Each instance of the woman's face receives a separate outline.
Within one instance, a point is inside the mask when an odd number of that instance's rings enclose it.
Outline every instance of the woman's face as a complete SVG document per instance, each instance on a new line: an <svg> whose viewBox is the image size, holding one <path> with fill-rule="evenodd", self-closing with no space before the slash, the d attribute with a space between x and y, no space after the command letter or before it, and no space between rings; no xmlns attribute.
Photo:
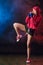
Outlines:
<svg viewBox="0 0 43 65"><path fill-rule="evenodd" d="M34 8L32 12L35 14L37 14L36 10Z"/></svg>

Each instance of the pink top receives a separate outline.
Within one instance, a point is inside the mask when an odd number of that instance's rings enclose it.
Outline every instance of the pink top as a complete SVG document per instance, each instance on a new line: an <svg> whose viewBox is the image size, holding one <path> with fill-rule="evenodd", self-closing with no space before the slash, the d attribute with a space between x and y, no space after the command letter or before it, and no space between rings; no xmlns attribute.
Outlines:
<svg viewBox="0 0 43 65"><path fill-rule="evenodd" d="M39 15L35 15L32 17L27 16L25 20L27 27L32 29L36 29L38 26L38 25L40 22L42 18L41 14L40 13L39 9L36 5L34 8L33 6L34 10L35 8L36 10L38 14Z"/></svg>

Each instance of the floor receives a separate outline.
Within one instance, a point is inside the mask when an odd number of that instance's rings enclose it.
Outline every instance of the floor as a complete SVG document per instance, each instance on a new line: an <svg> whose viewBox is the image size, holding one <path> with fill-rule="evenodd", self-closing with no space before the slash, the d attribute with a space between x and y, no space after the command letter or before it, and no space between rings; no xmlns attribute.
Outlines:
<svg viewBox="0 0 43 65"><path fill-rule="evenodd" d="M25 62L26 60L26 56L24 55L0 55L0 65L43 65L43 56L32 56L31 59L31 63L30 64L26 64Z"/></svg>

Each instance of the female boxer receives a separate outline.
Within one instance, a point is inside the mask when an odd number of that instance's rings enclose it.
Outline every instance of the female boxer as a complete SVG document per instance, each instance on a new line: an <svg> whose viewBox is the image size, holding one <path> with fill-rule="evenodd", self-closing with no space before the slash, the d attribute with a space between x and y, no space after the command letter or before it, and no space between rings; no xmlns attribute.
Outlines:
<svg viewBox="0 0 43 65"><path fill-rule="evenodd" d="M32 9L31 13L30 11L25 20L26 25L24 25L20 23L14 23L13 26L17 34L17 43L22 37L22 35L20 35L19 30L17 29L19 29L26 32L27 36L27 58L26 63L30 63L30 43L31 39L34 34L34 33L38 26L40 22L42 17L41 16L41 11L39 7L38 6L34 6Z"/></svg>

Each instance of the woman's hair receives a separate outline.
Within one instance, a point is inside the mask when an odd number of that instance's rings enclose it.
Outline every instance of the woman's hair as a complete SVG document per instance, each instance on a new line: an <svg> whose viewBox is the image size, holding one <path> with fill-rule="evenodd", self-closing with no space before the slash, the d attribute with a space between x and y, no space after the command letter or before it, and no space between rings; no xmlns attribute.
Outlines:
<svg viewBox="0 0 43 65"><path fill-rule="evenodd" d="M41 12L41 10L39 6L37 5L36 5L32 8L36 10L38 16Z"/></svg>

